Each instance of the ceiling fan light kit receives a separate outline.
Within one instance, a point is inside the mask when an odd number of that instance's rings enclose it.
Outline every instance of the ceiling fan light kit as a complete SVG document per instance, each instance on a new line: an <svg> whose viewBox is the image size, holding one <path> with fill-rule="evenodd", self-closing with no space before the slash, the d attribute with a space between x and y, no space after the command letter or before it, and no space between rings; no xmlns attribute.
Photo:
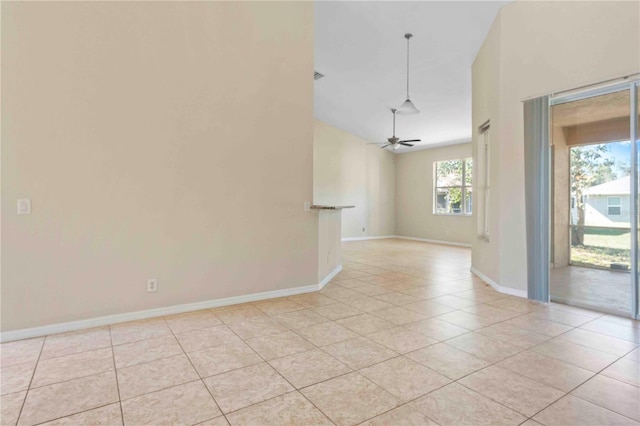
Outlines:
<svg viewBox="0 0 640 426"><path fill-rule="evenodd" d="M407 98L403 104L398 108L398 114L408 115L413 114L417 114L420 112L409 98Z"/></svg>
<svg viewBox="0 0 640 426"><path fill-rule="evenodd" d="M409 90L409 62L410 56L409 41L414 36L410 33L405 33L404 37L407 41L407 80L406 78L407 86L407 90L406 99L402 105L398 108L397 113L405 115L416 114L420 112L410 99Z"/></svg>

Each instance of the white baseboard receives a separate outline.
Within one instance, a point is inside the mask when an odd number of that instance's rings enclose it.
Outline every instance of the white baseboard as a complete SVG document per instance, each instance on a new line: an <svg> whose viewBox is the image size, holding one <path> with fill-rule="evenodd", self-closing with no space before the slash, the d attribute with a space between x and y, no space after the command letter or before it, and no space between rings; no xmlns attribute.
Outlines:
<svg viewBox="0 0 640 426"><path fill-rule="evenodd" d="M145 319L194 311L244 303L283 297L319 291L337 274L342 270L342 265L339 265L318 284L252 294L185 304L169 306L141 311L119 314L43 326L0 333L0 342L6 342L67 332L137 320Z"/></svg>
<svg viewBox="0 0 640 426"><path fill-rule="evenodd" d="M428 239L413 237L397 235L393 238L403 239L407 240L418 241L444 245L457 246L469 248L471 247L471 244L465 243L461 243L453 242L438 240Z"/></svg>
<svg viewBox="0 0 640 426"><path fill-rule="evenodd" d="M374 236L356 237L352 237L342 238L341 240L342 242L353 241L370 240L383 239L396 238L396 236L394 235L387 235L385 236Z"/></svg>
<svg viewBox="0 0 640 426"><path fill-rule="evenodd" d="M472 244L452 242L439 240L428 239L413 237L398 235L386 235L384 236L378 236L356 237L349 237L340 239L342 242L357 241L367 240L386 239L390 239L394 238L401 239L416 241L445 245L465 247L470 248Z"/></svg>
<svg viewBox="0 0 640 426"><path fill-rule="evenodd" d="M501 286L472 266L470 269L471 272L489 284L497 291L501 293L523 298L528 298L528 295L526 291Z"/></svg>
<svg viewBox="0 0 640 426"><path fill-rule="evenodd" d="M338 265L338 266L323 279L322 279L318 285L318 290L322 290L341 270L342 272L342 265Z"/></svg>

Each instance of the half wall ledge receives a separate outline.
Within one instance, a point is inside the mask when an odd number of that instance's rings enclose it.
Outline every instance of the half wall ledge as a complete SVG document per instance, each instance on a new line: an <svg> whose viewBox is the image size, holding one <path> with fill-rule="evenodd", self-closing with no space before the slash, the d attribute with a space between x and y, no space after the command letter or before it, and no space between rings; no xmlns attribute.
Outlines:
<svg viewBox="0 0 640 426"><path fill-rule="evenodd" d="M338 206L318 205L313 205L312 204L311 209L316 210L340 210L350 208L355 208L355 206Z"/></svg>

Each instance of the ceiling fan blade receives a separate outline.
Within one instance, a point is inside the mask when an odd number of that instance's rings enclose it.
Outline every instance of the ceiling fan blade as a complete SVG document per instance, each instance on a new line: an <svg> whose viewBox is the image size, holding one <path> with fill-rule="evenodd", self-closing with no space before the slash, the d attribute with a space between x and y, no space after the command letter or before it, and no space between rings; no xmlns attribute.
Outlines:
<svg viewBox="0 0 640 426"><path fill-rule="evenodd" d="M422 141L419 139L414 139L412 140L403 140L399 142L418 142Z"/></svg>
<svg viewBox="0 0 640 426"><path fill-rule="evenodd" d="M409 143L403 142L399 142L399 144L404 146L413 147L414 145Z"/></svg>
<svg viewBox="0 0 640 426"><path fill-rule="evenodd" d="M383 146L380 148L383 149L391 145L392 144L387 144Z"/></svg>
<svg viewBox="0 0 640 426"><path fill-rule="evenodd" d="M372 142L366 144L370 144L381 145L388 143L386 142L375 142L371 143Z"/></svg>

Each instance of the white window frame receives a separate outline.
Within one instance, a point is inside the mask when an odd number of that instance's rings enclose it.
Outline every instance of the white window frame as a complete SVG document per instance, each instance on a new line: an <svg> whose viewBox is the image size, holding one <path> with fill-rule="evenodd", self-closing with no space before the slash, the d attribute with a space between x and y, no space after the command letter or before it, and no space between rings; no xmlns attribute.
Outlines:
<svg viewBox="0 0 640 426"><path fill-rule="evenodd" d="M472 212L467 213L467 191L472 188L473 176L471 180L472 182L471 186L466 183L467 169L466 165L468 161L474 162L471 157L466 157L464 158L435 161L433 171L434 175L433 198L433 214L443 216L472 216ZM462 169L461 186L445 186L439 187L437 183L437 172L438 164L444 162L448 162L451 161L460 161L462 164ZM461 200L460 213L438 212L438 189L442 189L453 188L461 188ZM470 194L474 194L472 190Z"/></svg>
<svg viewBox="0 0 640 426"><path fill-rule="evenodd" d="M622 210L622 197L620 196L608 196L607 199L607 216L621 216ZM610 208L614 207L612 208L618 208L618 214L614 214L610 213ZM612 204L610 200L615 199L619 200L617 204Z"/></svg>
<svg viewBox="0 0 640 426"><path fill-rule="evenodd" d="M479 143L478 146L478 164L474 169L476 172L476 180L478 191L477 198L478 202L477 205L478 219L477 226L479 239L489 242L490 226L490 194L491 190L490 181L490 121L488 120L478 128Z"/></svg>

